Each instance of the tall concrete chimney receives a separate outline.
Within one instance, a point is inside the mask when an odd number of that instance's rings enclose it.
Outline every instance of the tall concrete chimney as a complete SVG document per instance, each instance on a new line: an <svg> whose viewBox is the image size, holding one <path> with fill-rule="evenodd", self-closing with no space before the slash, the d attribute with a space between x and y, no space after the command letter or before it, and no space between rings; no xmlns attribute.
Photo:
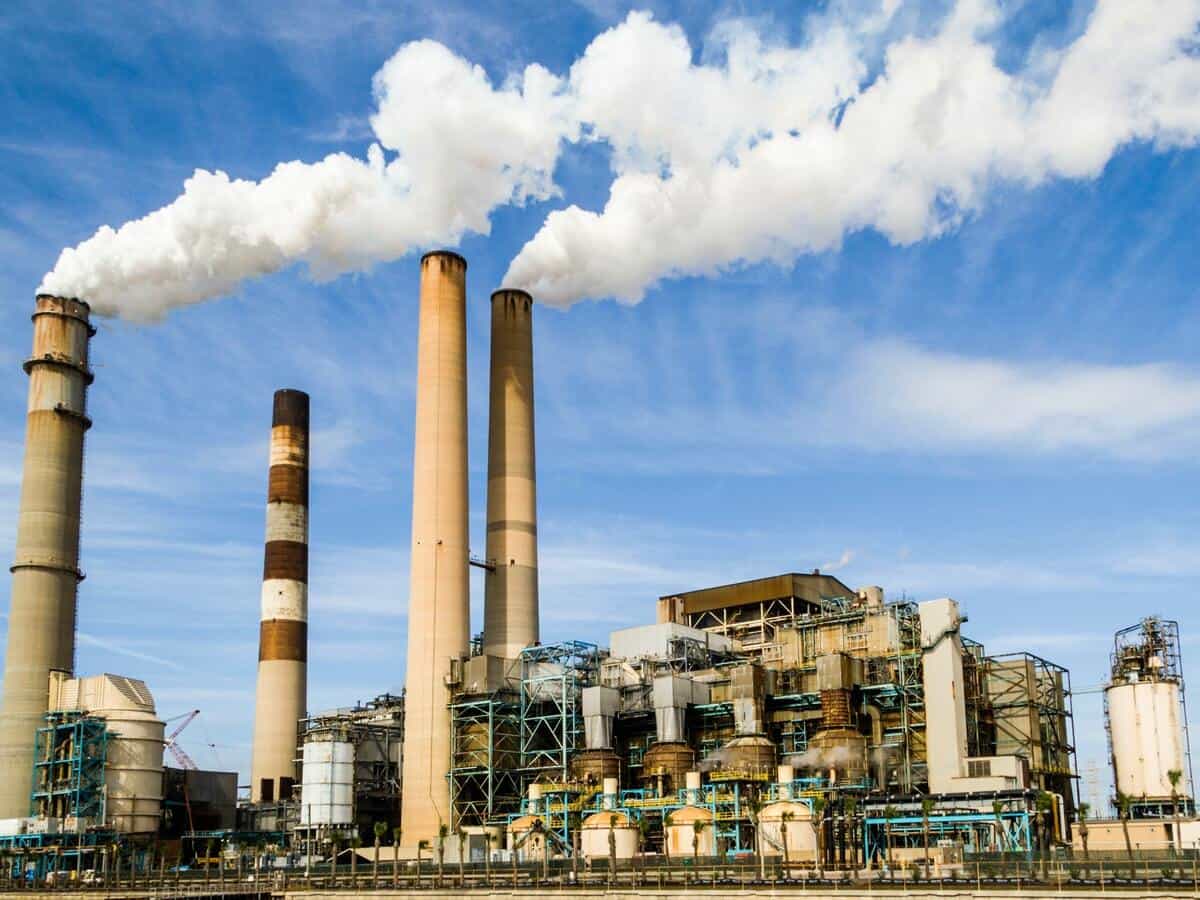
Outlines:
<svg viewBox="0 0 1200 900"><path fill-rule="evenodd" d="M275 392L269 458L269 471L255 720L251 776L251 799L255 803L289 799L296 778L297 722L306 713L309 443L309 396L301 391L286 389Z"/></svg>
<svg viewBox="0 0 1200 900"><path fill-rule="evenodd" d="M537 642L539 634L538 605L534 403L532 336L532 297L521 290L500 290L492 294L490 397L486 556L493 567L485 576L483 654L516 659L521 649Z"/></svg>
<svg viewBox="0 0 1200 900"><path fill-rule="evenodd" d="M447 680L452 660L466 655L469 648L467 389L465 300L466 260L453 252L439 251L422 256L418 337L417 387L413 471L412 526L401 824L403 845L436 839L440 824L452 825L447 778L451 749Z"/></svg>
<svg viewBox="0 0 1200 900"><path fill-rule="evenodd" d="M0 819L29 815L35 733L47 712L50 670L74 671L77 585L83 577L78 568L84 434L91 425L86 415L86 392L94 377L88 367L88 343L95 330L89 323L89 305L80 301L41 294L35 299L33 353L23 366L30 379L24 464L12 582L0 725Z"/></svg>

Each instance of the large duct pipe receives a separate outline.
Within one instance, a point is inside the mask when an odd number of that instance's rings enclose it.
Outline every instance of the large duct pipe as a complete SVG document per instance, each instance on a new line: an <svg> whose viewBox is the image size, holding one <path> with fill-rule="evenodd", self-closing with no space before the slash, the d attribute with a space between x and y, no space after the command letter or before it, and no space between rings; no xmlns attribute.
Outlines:
<svg viewBox="0 0 1200 900"><path fill-rule="evenodd" d="M451 727L447 683L453 660L467 655L469 644L469 590L465 260L457 254L440 251L427 254L421 260L416 412L414 443L411 555L401 814L402 842L405 847L436 838L440 824L452 825L447 777L451 751Z"/></svg>
<svg viewBox="0 0 1200 900"><path fill-rule="evenodd" d="M275 392L269 458L269 471L255 720L251 776L251 799L255 803L289 799L296 779L297 735L298 720L306 714L309 442L309 396L301 391L285 389Z"/></svg>
<svg viewBox="0 0 1200 900"><path fill-rule="evenodd" d="M33 356L23 365L30 379L24 464L11 594L0 725L0 819L29 815L35 734L47 711L51 670L74 671L77 584L82 578L78 566L84 434L91 424L86 415L86 392L94 377L88 367L88 343L95 330L89 323L90 308L84 302L41 294L35 299Z"/></svg>
<svg viewBox="0 0 1200 900"><path fill-rule="evenodd" d="M489 440L486 555L492 566L485 578L483 654L512 659L517 658L521 650L539 641L532 324L532 297L521 290L500 290L492 294Z"/></svg>

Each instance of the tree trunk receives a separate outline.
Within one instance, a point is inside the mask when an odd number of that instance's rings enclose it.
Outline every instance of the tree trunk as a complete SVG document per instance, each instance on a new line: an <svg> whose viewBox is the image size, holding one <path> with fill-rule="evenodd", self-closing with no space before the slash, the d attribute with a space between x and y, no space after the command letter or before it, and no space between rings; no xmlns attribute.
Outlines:
<svg viewBox="0 0 1200 900"><path fill-rule="evenodd" d="M781 825L781 839L783 854L783 862L785 878L789 877L790 873L790 857L788 835L788 822L782 820Z"/></svg>
<svg viewBox="0 0 1200 900"><path fill-rule="evenodd" d="M923 842L924 864L924 876L927 882L930 878L930 834L928 816L923 821Z"/></svg>
<svg viewBox="0 0 1200 900"><path fill-rule="evenodd" d="M1136 879L1136 863L1130 835L1128 825L1128 817L1127 814L1121 817L1125 845L1130 863L1130 876L1131 880Z"/></svg>

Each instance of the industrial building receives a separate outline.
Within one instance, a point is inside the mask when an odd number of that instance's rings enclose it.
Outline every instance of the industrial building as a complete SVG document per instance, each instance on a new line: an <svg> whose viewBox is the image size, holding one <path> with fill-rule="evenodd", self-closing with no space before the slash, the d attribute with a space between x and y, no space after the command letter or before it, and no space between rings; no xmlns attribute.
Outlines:
<svg viewBox="0 0 1200 900"><path fill-rule="evenodd" d="M291 389L276 393L272 416L263 579L245 593L260 600L259 655L249 796L235 813L229 775L163 767L163 750L172 743L145 683L116 675L76 677L73 668L79 510L87 369L88 306L80 300L37 298L25 470L0 734L0 845L134 846L160 836L195 841L263 842L308 859L384 826L395 859L460 833L468 855L678 857L748 854L831 868L874 867L924 856L930 832L940 861L975 853L1025 854L1078 840L1072 687L1067 669L1031 653L992 654L962 632L965 617L954 599L889 599L879 586L854 587L819 571L788 573L646 598L646 620L598 637L541 643L539 617L532 296L516 289L492 293L485 557L470 556L467 438L466 259L439 250L422 257L420 271L408 650L405 692L326 712L307 710L309 397ZM1180 838L1194 814L1178 626L1149 618L1118 633L1105 697L1116 786L1128 817ZM483 631L473 637L469 598L470 566L485 570Z"/></svg>

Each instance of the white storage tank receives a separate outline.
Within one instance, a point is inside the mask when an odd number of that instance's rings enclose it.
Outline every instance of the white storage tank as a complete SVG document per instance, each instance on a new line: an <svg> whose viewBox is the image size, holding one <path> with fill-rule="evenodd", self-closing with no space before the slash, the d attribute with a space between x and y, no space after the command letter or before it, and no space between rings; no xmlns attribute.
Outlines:
<svg viewBox="0 0 1200 900"><path fill-rule="evenodd" d="M1180 687L1170 680L1112 684L1106 691L1116 790L1131 798L1171 798L1172 788L1168 773L1175 770L1185 773L1176 790L1181 797L1189 795L1181 713Z"/></svg>
<svg viewBox="0 0 1200 900"><path fill-rule="evenodd" d="M759 814L759 826L762 830L761 853L765 856L784 856L786 851L786 862L810 862L815 860L817 848L816 831L813 823L811 810L807 804L789 800L781 800L763 807Z"/></svg>
<svg viewBox="0 0 1200 900"><path fill-rule="evenodd" d="M631 859L637 855L639 842L639 830L637 824L628 814L618 811L605 810L588 816L581 824L580 847L585 858L593 861L607 859L610 854L610 832L615 844L615 855L617 859Z"/></svg>
<svg viewBox="0 0 1200 900"><path fill-rule="evenodd" d="M1170 805L1177 812L1191 808L1190 768L1186 740L1186 713L1183 706L1184 686L1178 622L1149 617L1115 633L1111 661L1111 679L1104 693L1116 791L1157 815ZM1178 783L1173 787L1169 776L1177 772Z"/></svg>
<svg viewBox="0 0 1200 900"><path fill-rule="evenodd" d="M303 744L301 801L299 827L346 826L354 822L354 784L355 748L352 742L324 739L310 739Z"/></svg>
<svg viewBox="0 0 1200 900"><path fill-rule="evenodd" d="M670 813L666 818L665 839L670 856L674 858L698 856L707 857L715 855L714 817L712 811L706 808L693 806L685 806Z"/></svg>
<svg viewBox="0 0 1200 900"><path fill-rule="evenodd" d="M105 805L108 824L117 832L131 834L148 834L158 831L161 817L163 778L164 724L157 716L153 698L144 681L110 674L71 679L63 673L52 673L50 687L50 707L57 710L82 710L94 717L104 719L109 733L105 779L107 795Z"/></svg>

